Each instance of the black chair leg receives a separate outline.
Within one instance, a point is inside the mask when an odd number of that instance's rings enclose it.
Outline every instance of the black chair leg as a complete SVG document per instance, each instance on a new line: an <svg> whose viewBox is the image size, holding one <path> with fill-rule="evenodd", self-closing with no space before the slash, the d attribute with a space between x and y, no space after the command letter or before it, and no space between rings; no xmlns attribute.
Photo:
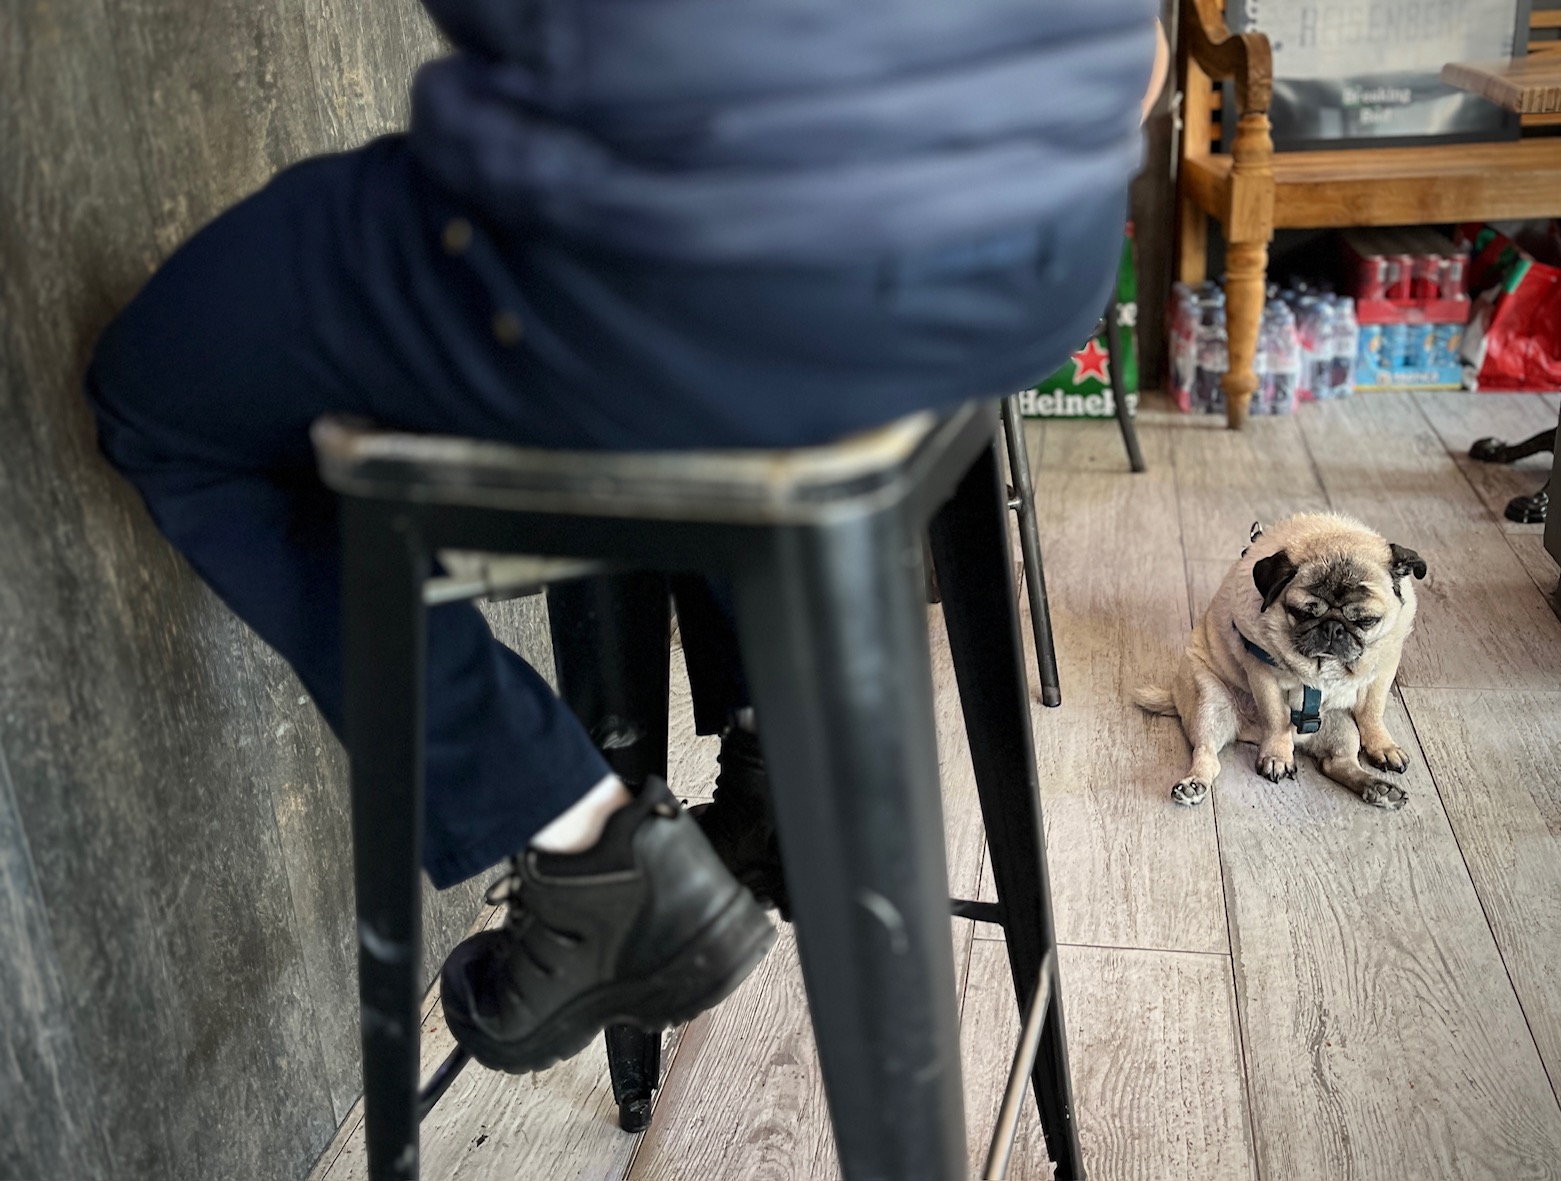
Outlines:
<svg viewBox="0 0 1561 1181"><path fill-rule="evenodd" d="M1512 498L1505 507L1504 514L1506 518L1517 523L1534 524L1545 523L1548 515L1549 489L1548 484L1530 496L1520 496Z"/></svg>
<svg viewBox="0 0 1561 1181"><path fill-rule="evenodd" d="M1508 445L1502 440L1492 437L1481 438L1471 446L1470 456L1477 461L1494 464L1510 464L1535 455L1554 450L1557 431L1546 429L1517 444ZM1548 517L1549 483L1532 495L1513 497L1503 511L1506 518L1514 522L1532 524L1544 523Z"/></svg>
<svg viewBox="0 0 1561 1181"><path fill-rule="evenodd" d="M1556 434L1555 429L1546 429L1519 443L1510 445L1495 437L1485 437L1478 440L1471 446L1470 456L1477 461L1494 464L1510 464L1537 454L1552 450Z"/></svg>
<svg viewBox="0 0 1561 1181"><path fill-rule="evenodd" d="M345 740L350 759L364 1079L364 1124L370 1181L410 1181L418 1171L418 1086L421 974L420 850L423 820L425 611L421 594L429 563L426 553L394 506L348 497L343 502L345 637Z"/></svg>
<svg viewBox="0 0 1561 1181"><path fill-rule="evenodd" d="M1013 498L1008 505L1017 512L1026 590L1031 611L1031 621L1043 704L1049 707L1061 706L1060 683L1039 542L1033 484L1017 394L1003 400L1002 418L1013 488ZM932 581L936 582L936 565L934 561Z"/></svg>
<svg viewBox="0 0 1561 1181"><path fill-rule="evenodd" d="M933 521L931 539L951 648L1021 1018L1038 983L1043 957L1055 947L1038 780L1011 571L1001 475L995 448L976 462L954 496ZM1031 1079L1057 1181L1080 1181L1084 1174L1072 1103L1060 982L1054 978L1048 1017Z"/></svg>
<svg viewBox="0 0 1561 1181"><path fill-rule="evenodd" d="M662 574L634 574L605 576L556 585L548 589L549 620L560 695L591 734L615 773L632 789L638 789L650 775L665 777L668 759L668 701L670 606L667 580ZM610 1027L606 1032L606 1048L620 1125L626 1132L642 1132L649 1123L654 1092L659 1084L661 1036L629 1027Z"/></svg>
<svg viewBox="0 0 1561 1181"><path fill-rule="evenodd" d="M1117 362L1117 320L1119 310L1114 286L1105 311L1108 369L1113 398L1115 412L1132 471L1138 473L1146 472L1146 465L1142 455L1134 421L1127 401L1122 373Z"/></svg>
<svg viewBox="0 0 1561 1181"><path fill-rule="evenodd" d="M848 514L832 525L761 532L741 551L736 580L739 633L774 790L781 847L792 895L796 937L844 1181L951 1181L968 1176L953 961L919 525L891 511Z"/></svg>

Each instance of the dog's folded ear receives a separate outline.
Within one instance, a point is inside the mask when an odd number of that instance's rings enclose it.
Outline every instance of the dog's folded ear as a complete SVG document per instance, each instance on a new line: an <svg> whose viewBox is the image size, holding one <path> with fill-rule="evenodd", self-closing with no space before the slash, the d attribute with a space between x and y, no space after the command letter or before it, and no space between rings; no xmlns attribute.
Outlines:
<svg viewBox="0 0 1561 1181"><path fill-rule="evenodd" d="M1256 562L1253 567L1253 581L1263 597L1262 611L1266 612L1297 574L1297 568L1283 550Z"/></svg>
<svg viewBox="0 0 1561 1181"><path fill-rule="evenodd" d="M1389 569L1395 583L1412 573L1417 580L1424 579L1427 573L1427 565L1417 552L1395 543L1390 543L1391 558Z"/></svg>

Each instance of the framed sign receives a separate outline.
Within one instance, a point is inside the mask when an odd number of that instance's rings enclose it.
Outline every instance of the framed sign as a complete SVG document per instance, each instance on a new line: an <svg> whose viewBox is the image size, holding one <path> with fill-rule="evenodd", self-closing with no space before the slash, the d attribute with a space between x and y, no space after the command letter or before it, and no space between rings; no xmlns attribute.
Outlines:
<svg viewBox="0 0 1561 1181"><path fill-rule="evenodd" d="M1503 59L1526 53L1530 0L1227 0L1227 23L1233 31L1259 30L1269 37L1273 55L1273 94L1269 113L1276 150L1499 140L1518 137L1519 117L1485 100L1440 83L1439 72L1446 62ZM1227 82L1223 105L1225 142L1234 138L1235 98Z"/></svg>

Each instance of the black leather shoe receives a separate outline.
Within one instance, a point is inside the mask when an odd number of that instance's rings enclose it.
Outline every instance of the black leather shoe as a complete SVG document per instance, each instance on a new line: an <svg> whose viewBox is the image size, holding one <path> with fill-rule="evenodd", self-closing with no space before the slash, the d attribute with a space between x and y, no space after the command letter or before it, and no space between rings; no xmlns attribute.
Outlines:
<svg viewBox="0 0 1561 1181"><path fill-rule="evenodd" d="M764 907L777 909L783 919L790 921L790 903L779 852L770 786L757 735L735 726L723 736L719 758L720 768L711 803L697 805L689 810L724 864Z"/></svg>
<svg viewBox="0 0 1561 1181"><path fill-rule="evenodd" d="M728 996L759 962L775 940L775 930L751 896L725 868L695 824L659 779L652 779L633 802L612 814L596 847L566 856L529 849L512 859L510 873L489 891L489 900L509 905L504 927L465 939L449 956L441 974L441 1003L451 1033L483 1065L515 1074L541 1070L582 1050L605 1026L623 1024L655 1031L689 1019Z"/></svg>

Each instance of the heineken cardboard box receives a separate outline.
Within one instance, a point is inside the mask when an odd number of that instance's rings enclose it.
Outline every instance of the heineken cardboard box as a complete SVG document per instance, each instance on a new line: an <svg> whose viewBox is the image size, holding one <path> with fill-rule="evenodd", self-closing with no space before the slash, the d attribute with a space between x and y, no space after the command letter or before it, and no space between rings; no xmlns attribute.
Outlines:
<svg viewBox="0 0 1561 1181"><path fill-rule="evenodd" d="M1106 331L1116 331L1114 355L1122 369L1123 386L1130 411L1135 410L1138 399L1138 371L1136 351L1136 283L1131 222L1125 232L1117 282L1117 325L1103 325L1100 332L1043 382L1019 395L1021 412L1026 416L1044 418L1091 418L1114 417L1116 412L1109 368L1112 358L1107 352Z"/></svg>

